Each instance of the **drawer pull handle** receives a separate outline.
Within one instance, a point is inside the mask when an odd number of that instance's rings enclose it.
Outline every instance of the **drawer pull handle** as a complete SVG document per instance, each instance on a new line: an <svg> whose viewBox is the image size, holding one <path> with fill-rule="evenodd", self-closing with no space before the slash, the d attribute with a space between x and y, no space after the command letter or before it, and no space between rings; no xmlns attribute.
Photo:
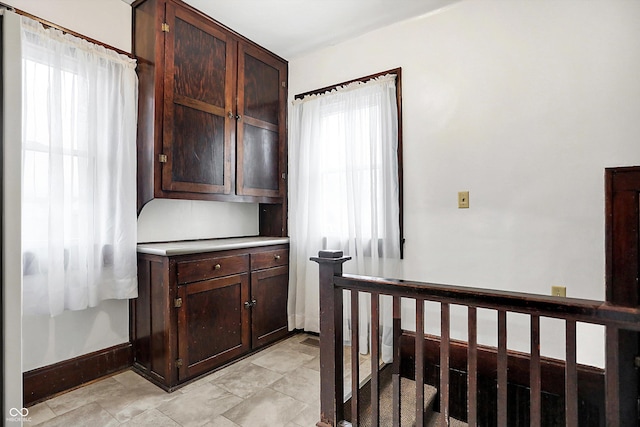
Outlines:
<svg viewBox="0 0 640 427"><path fill-rule="evenodd" d="M216 264L214 267L215 270L219 270L221 269L221 265L220 264Z"/></svg>
<svg viewBox="0 0 640 427"><path fill-rule="evenodd" d="M280 260L281 258L281 256L279 255L275 255L274 258L276 260Z"/></svg>

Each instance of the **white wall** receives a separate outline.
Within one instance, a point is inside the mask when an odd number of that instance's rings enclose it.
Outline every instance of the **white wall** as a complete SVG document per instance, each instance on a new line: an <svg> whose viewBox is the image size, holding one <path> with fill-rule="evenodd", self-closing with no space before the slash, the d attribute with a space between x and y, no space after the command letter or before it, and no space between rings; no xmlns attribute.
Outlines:
<svg viewBox="0 0 640 427"><path fill-rule="evenodd" d="M247 236L257 236L259 232L259 221L258 204L250 203L238 203L161 199L154 199L145 205L138 218L138 242L152 242Z"/></svg>
<svg viewBox="0 0 640 427"><path fill-rule="evenodd" d="M551 285L565 285L569 296L604 300L604 167L640 164L640 1L519 1L463 1L440 11L379 30L349 41L289 61L289 96L396 67L402 67L403 105L405 259L402 263L402 278L479 287L549 294ZM580 328L579 353L580 362L603 366L602 331L597 328ZM542 344L542 352L552 356L562 356L563 329L545 322L543 331L552 333ZM470 190L470 209L457 209L457 191ZM509 334L510 347L528 349L528 338ZM480 340L495 345L495 328L482 333ZM482 314L481 327L495 326L495 315ZM466 323L466 314L454 310L451 317L460 325ZM509 324L529 325L527 320L519 317ZM430 316L427 325L439 325L438 317ZM467 329L460 327L456 334L464 337Z"/></svg>
<svg viewBox="0 0 640 427"><path fill-rule="evenodd" d="M46 316L23 316L22 334L23 344L22 369L18 372L24 372L129 341L128 312L128 301L104 301L97 307L75 312L68 311L54 318ZM143 242L254 235L258 234L258 204L240 204L167 200L154 200L144 207L138 222L139 226L138 240ZM131 7L121 0L4 0L5 3L58 25L126 51L131 52ZM19 203L19 198L6 203Z"/></svg>

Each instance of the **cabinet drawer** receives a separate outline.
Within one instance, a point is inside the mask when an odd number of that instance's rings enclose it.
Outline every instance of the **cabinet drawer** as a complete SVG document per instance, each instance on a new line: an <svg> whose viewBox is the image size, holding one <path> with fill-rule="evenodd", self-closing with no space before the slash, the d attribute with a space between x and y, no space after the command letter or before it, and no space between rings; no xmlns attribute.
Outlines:
<svg viewBox="0 0 640 427"><path fill-rule="evenodd" d="M219 277L248 272L249 268L249 255L236 255L238 256L218 257L191 261L179 262L177 265L177 278L178 284L182 284L192 282Z"/></svg>
<svg viewBox="0 0 640 427"><path fill-rule="evenodd" d="M268 251L256 253L251 254L251 270L257 270L279 266L288 265L289 253L288 249L282 249L278 250Z"/></svg>

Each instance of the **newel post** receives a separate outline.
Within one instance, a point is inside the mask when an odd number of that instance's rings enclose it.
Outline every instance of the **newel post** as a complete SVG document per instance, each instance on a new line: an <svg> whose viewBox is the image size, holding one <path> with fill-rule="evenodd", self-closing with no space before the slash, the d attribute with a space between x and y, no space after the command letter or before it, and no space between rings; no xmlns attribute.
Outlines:
<svg viewBox="0 0 640 427"><path fill-rule="evenodd" d="M334 287L333 276L341 276L343 271L343 263L352 258L343 256L343 252L335 250L319 251L318 256L310 259L319 264L319 292L320 314L320 361L321 383L321 419L317 426L322 427L335 426L344 419L343 348L343 303L342 290Z"/></svg>

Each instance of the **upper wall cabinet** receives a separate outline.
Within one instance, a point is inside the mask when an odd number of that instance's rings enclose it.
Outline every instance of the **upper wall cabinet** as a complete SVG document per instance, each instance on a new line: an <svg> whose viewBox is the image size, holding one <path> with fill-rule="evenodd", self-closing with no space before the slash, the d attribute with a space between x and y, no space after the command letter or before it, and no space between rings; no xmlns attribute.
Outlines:
<svg viewBox="0 0 640 427"><path fill-rule="evenodd" d="M153 198L172 198L256 202L284 207L286 196L286 100L287 62L217 23L210 18L178 0L142 0L134 3L134 52L139 58L138 68L140 83L138 154L138 209Z"/></svg>

